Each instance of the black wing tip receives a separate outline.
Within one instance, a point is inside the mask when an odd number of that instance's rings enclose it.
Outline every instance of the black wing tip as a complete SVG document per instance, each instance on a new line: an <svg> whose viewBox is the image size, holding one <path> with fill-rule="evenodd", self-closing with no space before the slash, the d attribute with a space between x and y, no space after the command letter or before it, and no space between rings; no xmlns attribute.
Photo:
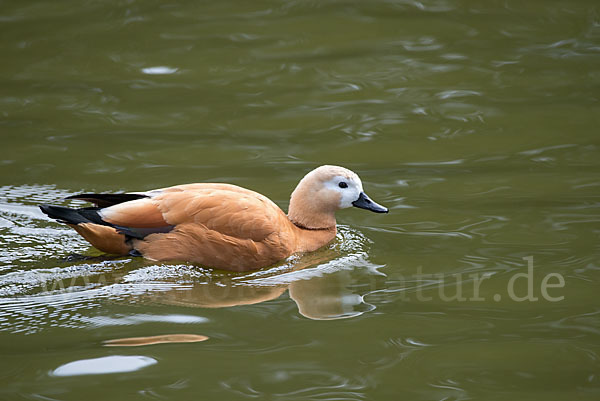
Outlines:
<svg viewBox="0 0 600 401"><path fill-rule="evenodd" d="M130 201L139 199L148 198L148 196L143 194L123 193L118 194L110 193L106 194L88 193L78 194L69 196L64 198L66 200L80 200L89 202L95 204L100 207L107 207L118 204Z"/></svg>
<svg viewBox="0 0 600 401"><path fill-rule="evenodd" d="M50 216L54 215L57 213L61 213L67 211L74 210L66 207L47 204L41 204L39 205L38 205L42 212Z"/></svg>
<svg viewBox="0 0 600 401"><path fill-rule="evenodd" d="M144 239L145 235L139 233L135 231L135 229L127 227L115 225L113 225L113 226L119 234L125 235L126 237L134 239Z"/></svg>
<svg viewBox="0 0 600 401"><path fill-rule="evenodd" d="M52 209L54 206L47 204L40 204L38 206L44 214L45 214L51 217L50 214L52 213Z"/></svg>
<svg viewBox="0 0 600 401"><path fill-rule="evenodd" d="M82 222L82 217L77 214L76 210L65 207L46 204L40 204L39 207L44 214L51 218L65 223L76 224Z"/></svg>
<svg viewBox="0 0 600 401"><path fill-rule="evenodd" d="M130 238L139 239L143 239L147 236L152 234L163 233L167 233L173 230L175 227L174 225L170 225L161 227L146 228L132 227L127 227L116 225L111 225L116 229L118 233L122 234Z"/></svg>
<svg viewBox="0 0 600 401"><path fill-rule="evenodd" d="M51 218L67 224L94 223L104 225L109 225L108 223L104 222L98 212L99 208L89 208L75 209L67 207L44 204L40 204L39 207L43 213Z"/></svg>

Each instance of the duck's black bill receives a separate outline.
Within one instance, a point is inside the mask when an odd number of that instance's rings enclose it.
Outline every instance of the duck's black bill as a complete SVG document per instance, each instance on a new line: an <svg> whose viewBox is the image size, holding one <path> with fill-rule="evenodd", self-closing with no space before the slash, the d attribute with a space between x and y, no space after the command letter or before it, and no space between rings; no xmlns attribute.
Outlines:
<svg viewBox="0 0 600 401"><path fill-rule="evenodd" d="M380 205L371 200L363 191L361 193L358 199L351 204L355 207L362 208L368 210L378 213L388 213L388 208Z"/></svg>

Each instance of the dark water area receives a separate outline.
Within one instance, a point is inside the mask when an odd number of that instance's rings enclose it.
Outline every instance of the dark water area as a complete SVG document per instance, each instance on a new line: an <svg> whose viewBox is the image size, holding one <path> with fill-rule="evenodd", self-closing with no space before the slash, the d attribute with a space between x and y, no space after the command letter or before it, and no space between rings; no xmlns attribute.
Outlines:
<svg viewBox="0 0 600 401"><path fill-rule="evenodd" d="M0 400L144 399L409 400L597 400L600 396L600 311L597 300L600 278L600 6L594 0L472 1L467 0L186 2L132 1L3 2L0 6L0 139ZM36 206L40 203L68 204L63 198L80 192L139 191L192 182L227 182L262 192L287 211L290 193L304 173L321 164L338 164L358 172L370 197L391 209L387 216L354 209L339 211L336 241L315 253L295 256L271 268L241 274L176 263L155 263L131 257L107 257L91 247L71 229L48 219ZM207 335L207 341L107 348L105 340L171 334Z"/></svg>

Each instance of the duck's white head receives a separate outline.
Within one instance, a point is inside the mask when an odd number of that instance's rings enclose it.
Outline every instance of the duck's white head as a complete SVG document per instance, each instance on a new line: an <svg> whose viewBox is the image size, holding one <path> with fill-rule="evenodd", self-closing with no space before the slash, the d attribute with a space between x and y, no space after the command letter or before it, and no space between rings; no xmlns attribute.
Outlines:
<svg viewBox="0 0 600 401"><path fill-rule="evenodd" d="M297 225L307 228L324 228L335 226L335 211L352 206L369 210L379 213L387 213L388 209L374 202L364 193L362 183L357 174L345 168L337 166L325 165L317 168L308 173L299 183L291 196L288 218Z"/></svg>

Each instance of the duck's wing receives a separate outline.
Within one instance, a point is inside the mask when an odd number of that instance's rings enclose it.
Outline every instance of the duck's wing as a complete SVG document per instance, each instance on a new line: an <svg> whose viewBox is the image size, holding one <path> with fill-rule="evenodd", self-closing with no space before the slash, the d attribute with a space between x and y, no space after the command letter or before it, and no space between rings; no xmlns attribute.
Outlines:
<svg viewBox="0 0 600 401"><path fill-rule="evenodd" d="M125 234L135 238L142 238L146 235L161 230L167 231L181 225L193 224L229 237L261 241L276 231L281 218L285 215L281 209L267 198L255 192L227 184L189 184L145 193L148 197L121 203L99 210L102 220L118 228Z"/></svg>
<svg viewBox="0 0 600 401"><path fill-rule="evenodd" d="M222 184L195 184L148 192L149 198L122 203L99 211L104 221L116 227L123 233L133 238L133 247L145 257L154 260L181 260L221 269L242 271L267 266L285 258L295 251L295 238L286 215L280 208L267 198L255 192ZM159 232L160 227L171 227L169 231Z"/></svg>

